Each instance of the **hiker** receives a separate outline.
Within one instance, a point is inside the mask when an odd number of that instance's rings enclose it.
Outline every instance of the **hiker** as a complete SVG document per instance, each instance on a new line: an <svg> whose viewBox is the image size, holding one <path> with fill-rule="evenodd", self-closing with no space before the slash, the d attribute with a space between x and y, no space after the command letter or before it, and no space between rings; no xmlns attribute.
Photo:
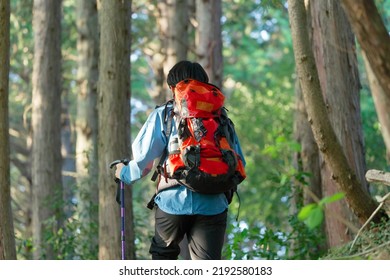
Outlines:
<svg viewBox="0 0 390 280"><path fill-rule="evenodd" d="M172 157L174 147L184 143L178 143L178 130L180 134L179 116L178 112L173 113L175 103L171 102L157 108L151 113L132 144L133 159L128 165L118 164L114 175L128 185L145 176L152 170L154 160L160 158L159 171L159 182L157 191L152 201L152 207L155 211L155 233L149 250L153 260L166 259L176 260L180 252L179 244L186 235L187 237L191 259L202 260L220 260L225 237L228 205L231 200L230 192L220 192L209 194L192 189L178 177L170 176L168 170L174 163ZM197 83L208 88L212 86L214 93L220 90L208 83L209 79L201 65L195 62L180 61L168 72L167 83L174 96L178 93L176 86L180 85L184 87L183 81ZM243 167L245 162L238 139L234 132L232 136L234 154L232 166L236 168L238 160L241 165L241 172L233 170L238 177L237 181L230 178L225 185L239 184L245 177L238 174L244 172ZM206 131L211 129L206 126ZM167 163L171 158L171 162Z"/></svg>

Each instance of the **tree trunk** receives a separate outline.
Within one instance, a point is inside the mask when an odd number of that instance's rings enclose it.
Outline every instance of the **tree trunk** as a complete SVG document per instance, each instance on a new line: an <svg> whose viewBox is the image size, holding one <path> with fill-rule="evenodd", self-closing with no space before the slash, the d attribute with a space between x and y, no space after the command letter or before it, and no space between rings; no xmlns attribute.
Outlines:
<svg viewBox="0 0 390 280"><path fill-rule="evenodd" d="M172 98L172 95L166 84L166 78L170 69L179 61L187 59L188 43L188 37L187 33L189 17L188 14L188 0L165 0L157 2L156 6L157 10L155 14L157 21L158 34L159 42L153 42L153 52L148 54L151 58L151 63L156 81L155 87L151 94L154 101L159 105Z"/></svg>
<svg viewBox="0 0 390 280"><path fill-rule="evenodd" d="M366 54L369 62L387 98L390 99L390 37L374 2L374 0L341 0L345 13L346 13L359 43Z"/></svg>
<svg viewBox="0 0 390 280"><path fill-rule="evenodd" d="M10 56L9 52L10 46L10 0L0 0L0 85L0 168L0 260L11 260L16 259L16 253L14 232L13 219L11 205L10 182L10 153L9 130L8 105L9 83Z"/></svg>
<svg viewBox="0 0 390 280"><path fill-rule="evenodd" d="M76 170L75 161L75 151L74 143L72 140L72 126L70 118L69 106L69 92L62 95L61 126L61 144L62 166L62 180L63 190L64 212L65 216L69 217L73 214L74 210L73 206L72 201L75 195L74 188L76 182L75 175Z"/></svg>
<svg viewBox="0 0 390 280"><path fill-rule="evenodd" d="M156 74L157 88L161 89L153 91L160 93L154 97L156 104L161 104L170 99L172 99L172 94L166 84L166 78L170 69L179 61L187 59L188 45L188 22L189 24L188 0L165 0L163 1L158 1L157 7L160 14L157 19L159 35L162 43L161 55L152 56L154 68ZM181 250L180 256L184 259L190 259L188 244L185 237L180 244ZM163 59L162 63L157 60Z"/></svg>
<svg viewBox="0 0 390 280"><path fill-rule="evenodd" d="M296 111L294 125L294 132L296 141L300 143L301 147L301 151L296 155L295 164L294 164L300 172L304 172L306 174L310 174L302 186L303 193L302 202L305 205L310 203L317 202L322 198L321 179L319 152L309 123L301 91L298 87L296 90Z"/></svg>
<svg viewBox="0 0 390 280"><path fill-rule="evenodd" d="M34 257L51 259L55 257L53 249L45 239L45 234L56 234L61 222L62 193L61 172L62 161L61 156L61 123L60 119L61 105L61 1L41 0L35 0L33 10L33 28L35 36L33 69L32 122L33 135L32 158L33 204L33 239L35 248ZM54 217L56 222L50 225L44 223Z"/></svg>
<svg viewBox="0 0 390 280"><path fill-rule="evenodd" d="M166 7L167 22L166 31L166 61L164 64L164 79L166 82L166 78L169 71L176 63L187 58L188 42L187 27L188 29L188 5L187 0L167 0ZM172 98L170 91L167 97L168 100Z"/></svg>
<svg viewBox="0 0 390 280"><path fill-rule="evenodd" d="M364 154L362 127L362 122L360 114L359 78L356 53L354 52L355 46L353 34L347 19L338 1L311 1L310 6L312 15L311 19L312 45L321 86L323 97L325 101L330 122L340 144L345 153L350 166L365 190L369 190L364 176L366 168ZM329 247L335 247L349 241L352 237L347 225L340 220L340 218L352 222L354 217L344 200L333 202L325 211L326 233ZM331 169L322 156L320 160L322 184L322 192L324 197L332 195L339 191L335 181L331 177Z"/></svg>
<svg viewBox="0 0 390 280"><path fill-rule="evenodd" d="M100 82L98 106L99 110L99 137L98 144L99 168L99 259L119 259L121 255L120 228L120 208L115 199L117 186L114 180L113 170L108 169L110 162L126 157L130 158L130 36L131 1L120 1L102 0L99 9L99 19L101 36L100 41L100 51L99 78ZM128 258L135 258L132 210L131 188L127 186L126 191L126 237L127 250Z"/></svg>
<svg viewBox="0 0 390 280"><path fill-rule="evenodd" d="M320 158L320 154L309 122L305 104L303 98L301 87L299 81L297 80L295 85L296 103L295 126L294 125L295 137L301 145L301 151L298 155L297 164L300 168L297 170L301 170L306 173L310 174L308 179L308 189L307 187L303 189L303 199L302 201L304 205L315 202L322 198L321 175ZM313 15L309 9L306 14L307 18L308 30L311 30L311 22ZM308 33L310 37L312 34Z"/></svg>
<svg viewBox="0 0 390 280"><path fill-rule="evenodd" d="M296 81L295 92L296 97L295 98L296 110L294 120L294 138L301 146L300 152L294 154L294 165L297 171L304 174L308 174L295 182L296 187L293 194L291 206L291 214L296 215L299 209L305 205L319 201L322 197L321 179L321 175L319 155L319 151L314 138L308 119L305 106L303 99L302 92L300 88L299 81ZM301 239L298 237L292 239L292 253L305 245L300 244ZM317 255L320 251L324 250L327 244L317 244L317 247L311 249L311 253L316 253ZM325 237L325 228L322 226L322 232ZM306 255L305 258L310 259L310 255Z"/></svg>
<svg viewBox="0 0 390 280"><path fill-rule="evenodd" d="M288 0L289 13L289 17L291 28L295 61L300 82L309 119L315 139L319 148L330 168L331 172L331 178L337 182L338 190L345 193L347 202L361 222L365 222L375 210L378 204L372 199L364 186L354 171L350 166L348 161L333 129L329 119L326 105L322 95L320 83L316 66L308 37L305 9L303 1L295 0ZM375 216L374 222L379 222L384 213L382 212Z"/></svg>
<svg viewBox="0 0 390 280"><path fill-rule="evenodd" d="M221 0L196 0L196 16L198 24L197 30L197 38L196 40L198 61L205 69L209 76L210 82L221 88L222 88L223 70L221 26L222 7Z"/></svg>
<svg viewBox="0 0 390 280"><path fill-rule="evenodd" d="M98 169L97 141L98 127L97 96L99 47L98 28L98 18L96 1L84 0L76 1L78 39L77 43L78 63L77 81L80 91L77 97L76 142L76 157L78 210L80 221L83 226L81 235L84 245L88 244L87 249L90 256L97 255L98 239L98 233L94 226L98 224L98 214L96 210L98 203L98 189L97 185Z"/></svg>
<svg viewBox="0 0 390 280"><path fill-rule="evenodd" d="M390 110L389 112L390 104L390 98L387 97L384 91L380 85L371 67L366 55L364 51L362 51L362 54L369 83L377 114L379 121L381 125L381 131L384 141L386 148L386 158L388 163L390 163Z"/></svg>

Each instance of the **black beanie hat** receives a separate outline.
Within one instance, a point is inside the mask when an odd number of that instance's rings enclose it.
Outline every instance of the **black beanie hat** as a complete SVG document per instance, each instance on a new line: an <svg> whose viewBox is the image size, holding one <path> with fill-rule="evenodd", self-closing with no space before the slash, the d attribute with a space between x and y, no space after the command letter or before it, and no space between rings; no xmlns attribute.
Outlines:
<svg viewBox="0 0 390 280"><path fill-rule="evenodd" d="M167 79L167 84L170 86L174 86L179 82L186 79L192 79L208 83L209 79L207 74L203 68L199 63L187 61L180 61L172 67L168 74Z"/></svg>

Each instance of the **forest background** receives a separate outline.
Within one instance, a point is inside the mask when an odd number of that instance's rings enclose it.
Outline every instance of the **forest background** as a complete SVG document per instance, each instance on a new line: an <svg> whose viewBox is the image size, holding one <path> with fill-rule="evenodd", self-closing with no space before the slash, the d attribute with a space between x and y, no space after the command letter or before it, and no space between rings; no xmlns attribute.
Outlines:
<svg viewBox="0 0 390 280"><path fill-rule="evenodd" d="M306 9L302 15L303 1L231 1L175 0L155 1L65 0L61 1L39 0L1 0L0 29L1 74L0 79L1 106L0 133L1 142L0 259L118 259L120 255L120 209L115 200L117 187L113 179L113 172L108 166L111 161L131 156L131 142L153 108L167 100L169 95L165 80L167 72L175 62L184 59L200 62L208 72L212 83L221 87L226 96L226 106L237 130L246 160L247 179L240 185L238 194L230 206L224 259L259 259L390 258L389 222L373 219L376 225L374 231L359 232L389 188L382 184L368 184L363 176L368 169L388 170L390 155L389 83L385 86L375 65L388 65L390 55L383 55L380 41L389 46L390 0L362 1L306 1ZM155 184L146 178L126 188L126 257L130 259L149 259L148 250L153 230L153 212L144 207L155 191ZM295 53L305 36L311 47L304 57L313 57L317 69L311 68L307 81L318 81L320 94L325 102L325 111L313 110L305 82ZM334 133L344 154L351 169L345 177L358 182L352 185L350 194L343 186L343 173L329 153L336 144L321 141ZM386 32L375 38L370 50L359 35L359 19L362 26L384 26ZM294 33L294 15L306 20L305 35ZM333 131L329 132L321 126L324 115L328 117ZM352 11L355 6L361 12L358 21L343 9ZM375 64L371 55L381 57L381 63ZM363 6L372 17L364 18ZM188 258L183 248L182 258Z"/></svg>

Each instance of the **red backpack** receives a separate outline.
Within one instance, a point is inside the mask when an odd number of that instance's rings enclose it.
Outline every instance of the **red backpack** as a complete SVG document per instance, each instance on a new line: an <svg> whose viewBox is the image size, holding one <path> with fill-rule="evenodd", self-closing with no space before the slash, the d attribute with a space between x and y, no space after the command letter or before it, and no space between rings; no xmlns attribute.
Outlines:
<svg viewBox="0 0 390 280"><path fill-rule="evenodd" d="M161 166L167 155L163 155L157 170L164 178L174 179L181 184L196 192L207 194L225 193L236 188L246 177L243 163L239 155L234 151L234 125L227 115L226 110L223 106L224 102L224 96L216 86L194 80L188 79L178 83L174 89L173 114L179 138L174 138L169 144L169 151L165 166Z"/></svg>

